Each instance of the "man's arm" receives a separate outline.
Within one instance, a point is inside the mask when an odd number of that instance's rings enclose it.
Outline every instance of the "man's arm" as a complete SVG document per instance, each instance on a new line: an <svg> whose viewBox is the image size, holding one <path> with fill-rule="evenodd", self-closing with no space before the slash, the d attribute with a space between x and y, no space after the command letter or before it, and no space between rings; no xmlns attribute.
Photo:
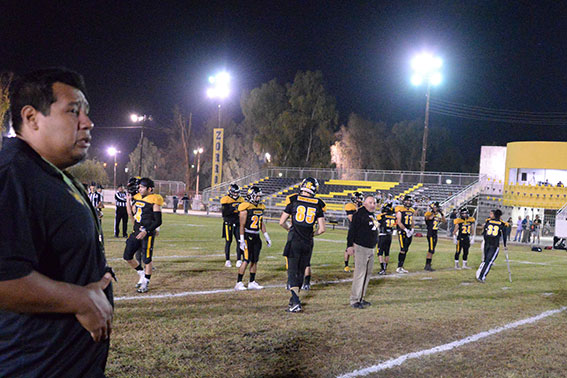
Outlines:
<svg viewBox="0 0 567 378"><path fill-rule="evenodd" d="M279 225L287 231L289 231L290 228L287 223L287 219L289 218L290 214L289 214L284 211L281 216L279 221Z"/></svg>
<svg viewBox="0 0 567 378"><path fill-rule="evenodd" d="M4 281L0 281L0 309L7 311L26 313L67 313L74 314L82 326L88 331L95 342L99 342L108 338L111 332L111 325L113 310L103 291L109 284L111 280L111 273L106 273L100 281L84 286L80 286L53 280L33 270L30 274L21 278Z"/></svg>
<svg viewBox="0 0 567 378"><path fill-rule="evenodd" d="M127 193L126 198L126 207L129 220L133 223L134 221L132 207L132 201L131 203L132 197L130 193Z"/></svg>
<svg viewBox="0 0 567 378"><path fill-rule="evenodd" d="M407 230L405 226L403 225L402 220L402 216L401 212L398 211L396 214L396 222L397 226L401 228L401 229L405 231Z"/></svg>
<svg viewBox="0 0 567 378"><path fill-rule="evenodd" d="M247 211L240 211L239 216L240 223L239 228L240 233L241 237L243 237L245 233L245 227L247 215Z"/></svg>
<svg viewBox="0 0 567 378"><path fill-rule="evenodd" d="M326 226L325 219L324 217L320 217L317 219L318 225L318 226L315 236L323 234L326 230Z"/></svg>
<svg viewBox="0 0 567 378"><path fill-rule="evenodd" d="M152 224L145 229L140 231L140 233L135 238L140 240L147 236L147 234L157 229L162 223L162 217L161 206L157 204L153 204L153 216L154 218Z"/></svg>

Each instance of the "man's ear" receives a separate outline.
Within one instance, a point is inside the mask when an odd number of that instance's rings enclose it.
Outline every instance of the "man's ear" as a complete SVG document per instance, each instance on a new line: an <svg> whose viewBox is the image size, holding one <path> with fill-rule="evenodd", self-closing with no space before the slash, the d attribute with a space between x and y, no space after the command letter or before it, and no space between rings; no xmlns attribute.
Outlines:
<svg viewBox="0 0 567 378"><path fill-rule="evenodd" d="M34 130L37 130L38 128L37 120L38 112L34 107L30 105L25 105L21 110L22 126L25 127L30 127Z"/></svg>

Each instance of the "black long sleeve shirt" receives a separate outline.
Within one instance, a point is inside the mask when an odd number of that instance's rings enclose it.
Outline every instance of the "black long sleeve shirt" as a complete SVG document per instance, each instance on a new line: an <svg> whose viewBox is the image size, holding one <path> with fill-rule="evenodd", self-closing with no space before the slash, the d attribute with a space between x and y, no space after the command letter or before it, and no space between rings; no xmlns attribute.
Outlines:
<svg viewBox="0 0 567 378"><path fill-rule="evenodd" d="M363 206L356 211L353 215L352 221L349 228L347 239L347 247L351 247L355 244L368 248L374 248L377 243L379 225L374 214L370 212Z"/></svg>

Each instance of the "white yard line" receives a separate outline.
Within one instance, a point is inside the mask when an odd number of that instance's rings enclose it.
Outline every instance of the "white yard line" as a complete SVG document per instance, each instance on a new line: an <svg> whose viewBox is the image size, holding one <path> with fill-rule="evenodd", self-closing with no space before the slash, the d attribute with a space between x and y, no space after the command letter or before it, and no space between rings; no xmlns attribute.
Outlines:
<svg viewBox="0 0 567 378"><path fill-rule="evenodd" d="M565 311L567 307L562 307L555 310L546 311L538 315L507 324L503 326L495 328L455 341L428 349L410 353L401 356L397 358L388 360L379 364L358 370L339 376L339 378L346 378L363 376L401 365L408 360L420 358L424 356L430 355L451 350L470 343L475 342L490 336L515 328L528 324L534 323L540 320Z"/></svg>

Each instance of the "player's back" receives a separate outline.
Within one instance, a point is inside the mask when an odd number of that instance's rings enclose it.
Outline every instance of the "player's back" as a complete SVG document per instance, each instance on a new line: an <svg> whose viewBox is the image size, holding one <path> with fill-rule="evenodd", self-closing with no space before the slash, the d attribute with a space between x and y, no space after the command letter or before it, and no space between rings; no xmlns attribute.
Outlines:
<svg viewBox="0 0 567 378"><path fill-rule="evenodd" d="M286 208L284 211L290 215L292 220L292 228L294 232L304 239L311 240L313 236L313 230L317 219L324 216L325 204L321 199L294 194L288 197L286 201Z"/></svg>

